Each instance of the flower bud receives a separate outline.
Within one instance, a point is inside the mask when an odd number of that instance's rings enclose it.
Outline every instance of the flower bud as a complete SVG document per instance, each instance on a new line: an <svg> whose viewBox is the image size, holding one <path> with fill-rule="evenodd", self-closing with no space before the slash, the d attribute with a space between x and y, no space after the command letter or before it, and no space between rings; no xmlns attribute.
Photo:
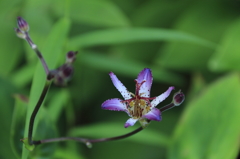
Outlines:
<svg viewBox="0 0 240 159"><path fill-rule="evenodd" d="M61 86L65 86L67 83L71 78L73 74L73 72L74 70L72 65L70 64L64 64L55 71L54 72L55 76L54 74L54 83L57 85Z"/></svg>
<svg viewBox="0 0 240 159"><path fill-rule="evenodd" d="M71 51L69 51L66 56L66 63L73 63L74 62L76 58L76 54L79 52L75 51L77 52Z"/></svg>
<svg viewBox="0 0 240 159"><path fill-rule="evenodd" d="M177 92L176 92L173 97L173 102L175 106L179 106L185 99L185 95L181 92L181 90Z"/></svg>
<svg viewBox="0 0 240 159"><path fill-rule="evenodd" d="M29 30L29 25L28 24L23 18L19 17L17 19L17 23L20 30L21 31L24 33L24 32L28 32Z"/></svg>
<svg viewBox="0 0 240 159"><path fill-rule="evenodd" d="M15 28L14 31L15 29L16 35L20 38L25 39L26 38L26 34L22 32L19 28Z"/></svg>

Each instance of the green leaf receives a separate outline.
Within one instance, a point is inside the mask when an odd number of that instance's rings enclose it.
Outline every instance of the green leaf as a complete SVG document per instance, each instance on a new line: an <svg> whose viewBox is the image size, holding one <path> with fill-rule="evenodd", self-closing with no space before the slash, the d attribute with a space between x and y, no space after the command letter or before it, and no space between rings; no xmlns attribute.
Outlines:
<svg viewBox="0 0 240 159"><path fill-rule="evenodd" d="M14 69L18 62L21 58L20 58L22 54L21 51L20 40L15 34L14 28L16 24L15 23L15 18L13 22L12 20L14 19L8 20L6 20L6 17L0 16L0 21L5 22L3 23L2 23L0 31L0 39L1 43L0 52L0 75L4 75L5 76L10 74L13 69Z"/></svg>
<svg viewBox="0 0 240 159"><path fill-rule="evenodd" d="M67 147L69 148L64 148L64 149L59 147L55 153L54 156L54 158L61 159L84 159L84 157L79 153L79 149L76 149L76 145L73 146L75 147L69 147L71 148ZM73 149L75 148L76 150Z"/></svg>
<svg viewBox="0 0 240 159"><path fill-rule="evenodd" d="M27 111L28 98L22 95L15 95L15 99L16 103L15 104L12 122L11 129L11 143L13 151L18 158L20 158L23 149L26 149L33 152L30 153L31 158L36 157L51 158L51 156L54 152L56 147L56 144L51 144L39 146L31 145L29 145L28 138L23 138L23 134L24 130ZM51 120L50 116L48 111L47 111L43 108L41 108L38 115L39 121L36 127L37 127L36 132L37 132L34 138L37 139L43 139L55 137L57 135L56 132L55 126ZM22 145L20 141L20 140L20 138L23 143Z"/></svg>
<svg viewBox="0 0 240 159"><path fill-rule="evenodd" d="M129 21L125 15L123 13L115 4L110 1L89 0L71 0L69 11L69 17L75 21L81 24L85 24L97 26L110 27L120 26L122 27L129 26ZM61 2L63 1L55 1L54 6L55 11L58 16L62 16L63 12L64 11L67 4Z"/></svg>
<svg viewBox="0 0 240 159"><path fill-rule="evenodd" d="M54 94L52 98L51 96L51 101L49 103L48 111L51 115L51 120L52 118L53 123L56 123L64 106L66 106L67 102L68 101L70 97L69 92L65 89L63 89L59 91Z"/></svg>
<svg viewBox="0 0 240 159"><path fill-rule="evenodd" d="M216 43L218 43L223 33L235 18L232 13L226 7L226 6L221 4L214 1L210 1L202 3L199 2L188 9L185 12L181 17L176 24L175 28L178 30L184 31L188 33L192 34L200 38L206 39L206 40L216 44L213 48L208 47L204 47L195 44L185 43L183 41L167 43L159 52L159 57L155 59L157 63L167 68L176 70L193 71L199 70L200 71L208 69L206 63L208 61L217 47Z"/></svg>
<svg viewBox="0 0 240 159"><path fill-rule="evenodd" d="M88 126L73 128L69 133L70 136L75 136L82 137L82 136L86 137L86 136L92 139L99 138L105 138L110 137L123 135L128 133L134 130L134 128L129 128L127 129L123 127L123 123L99 123L101 124L96 124ZM148 128L147 128L132 136L128 137L122 140L137 142L135 143L137 143L153 145L158 146L160 145L167 146L169 141L167 136L158 132L155 131ZM94 148L94 143L93 146Z"/></svg>
<svg viewBox="0 0 240 159"><path fill-rule="evenodd" d="M142 63L136 61L111 57L105 56L107 55L102 55L98 53L82 52L79 58L82 63L88 66L93 67L96 69L108 71L112 71L120 73L135 78L137 74L141 70L146 67L146 65ZM162 69L158 67L154 67L149 66L150 69L151 67L154 74L154 78L158 81L165 82L173 84L180 85L184 83L184 79L182 76L172 73L169 71Z"/></svg>
<svg viewBox="0 0 240 159"><path fill-rule="evenodd" d="M37 64L33 63L30 63L20 68L13 73L12 73L10 78L11 78L12 83L17 87L22 88L27 85L27 84L31 82L32 77L35 70L35 65Z"/></svg>
<svg viewBox="0 0 240 159"><path fill-rule="evenodd" d="M229 28L224 35L222 39L221 44L217 49L209 64L210 69L216 71L239 70L240 70L240 62L239 64L240 58L240 44L239 46L240 40L240 36L239 38L240 30L240 19L239 19L233 23Z"/></svg>
<svg viewBox="0 0 240 159"><path fill-rule="evenodd" d="M169 154L169 159L193 159L191 158L198 159L206 158L217 159L222 158L233 159L237 156L239 149L239 142L240 126L239 122L240 106L240 98L239 100L240 93L239 74L233 74L225 77L215 82L211 85L204 91L193 101L189 103L187 108L182 117L174 134L174 137L171 144Z"/></svg>
<svg viewBox="0 0 240 159"><path fill-rule="evenodd" d="M161 1L153 0L151 1L146 1L141 5L135 8L134 7L135 11L132 13L131 18L133 22L134 26L154 27L169 27L169 25L175 22L175 21L181 14L191 3L188 2L190 1L175 1L174 3L171 1Z"/></svg>
<svg viewBox="0 0 240 159"><path fill-rule="evenodd" d="M42 50L43 57L44 57L50 69L55 67L56 65L64 43L67 37L70 25L70 21L68 19L62 18L64 19L59 20L54 26L49 36L50 37L47 37L45 41L45 45ZM35 72L31 89L27 114L25 130L24 132L24 136L27 136L28 128L30 117L43 89L46 78L46 76L44 72L40 62L39 61ZM29 152L25 149L23 149L22 158L23 159L27 159L27 157ZM37 117L35 121L35 125L38 125L37 124L39 120L38 114ZM33 135L35 135L36 130L35 132L36 127L34 129Z"/></svg>
<svg viewBox="0 0 240 159"><path fill-rule="evenodd" d="M171 30L163 29L131 28L123 29L125 28L122 28L118 29L110 29L101 31L97 31L77 36L71 39L70 38L69 45L72 47L88 47L102 45L112 45L116 44L133 42L148 41L178 41L197 44L198 45L213 48L215 47L215 44L206 40L200 38L193 35L182 32Z"/></svg>
<svg viewBox="0 0 240 159"><path fill-rule="evenodd" d="M0 77L0 95L1 99L0 114L0 127L2 131L0 131L0 142L1 140L0 157L2 158L6 158L13 159L17 157L13 153L10 142L11 133L10 135L11 126L11 122L13 110L14 101L12 95L17 91L7 80L3 80L1 76ZM19 144L21 143L20 138L15 141Z"/></svg>
<svg viewBox="0 0 240 159"><path fill-rule="evenodd" d="M11 135L10 140L12 148L14 153L17 157L18 158L20 158L22 150L22 144L19 140L23 138L23 135L25 124L27 109L28 98L22 95L18 95L18 94L14 96L15 98L15 104L12 118L11 129Z"/></svg>

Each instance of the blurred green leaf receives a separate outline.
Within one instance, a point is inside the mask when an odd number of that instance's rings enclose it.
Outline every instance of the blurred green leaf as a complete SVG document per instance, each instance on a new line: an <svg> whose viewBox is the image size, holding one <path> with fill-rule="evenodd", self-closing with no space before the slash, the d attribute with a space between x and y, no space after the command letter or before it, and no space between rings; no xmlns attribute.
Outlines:
<svg viewBox="0 0 240 159"><path fill-rule="evenodd" d="M125 29L119 28L121 29L110 29L101 31L97 31L77 36L71 39L70 39L69 43L70 47L74 48L79 47L86 47L102 45L110 45L122 43L136 42L143 41L179 41L197 44L197 45L204 46L210 48L214 48L215 44L211 42L204 39L202 39L193 35L182 32L171 30L164 29L136 28L129 28Z"/></svg>
<svg viewBox="0 0 240 159"><path fill-rule="evenodd" d="M170 23L171 24L175 22L178 17L182 15L180 14L193 2L186 0L179 1L175 1L161 0L162 1L156 0L149 0L151 1L146 1L141 5L138 7L134 8L135 10L132 15L131 18L133 22L134 26L154 27L168 27Z"/></svg>
<svg viewBox="0 0 240 159"><path fill-rule="evenodd" d="M54 68L57 62L62 49L64 43L67 37L68 32L70 27L70 22L68 19L62 18L64 19L59 20L54 26L49 36L49 37L46 38L45 45L42 50L43 56L45 59L50 69ZM39 98L45 83L46 77L41 64L39 61L35 72L31 89L27 114L24 136L27 136L28 126L31 114ZM23 149L22 158L23 159L27 159L28 154L29 152L25 149ZM37 124L39 120L39 114L38 114L34 124L38 125ZM33 135L35 135L35 128L34 131Z"/></svg>
<svg viewBox="0 0 240 159"><path fill-rule="evenodd" d="M112 71L124 74L129 76L135 78L137 73L147 66L145 64L131 60L123 59L116 57L110 57L108 56L95 53L86 52L82 52L79 59L84 64L94 68L97 69L109 71ZM184 83L184 79L182 76L172 73L171 72L158 67L153 67L153 69L150 65L149 68L152 68L154 72L154 78L158 81L170 83L178 85L180 85Z"/></svg>
<svg viewBox="0 0 240 159"><path fill-rule="evenodd" d="M70 148L66 149L65 147L65 149L61 148L57 148L59 149L55 152L54 157L58 159L83 159L85 158L78 153L76 152L78 151L73 150Z"/></svg>
<svg viewBox="0 0 240 159"><path fill-rule="evenodd" d="M62 16L64 12L63 11L67 5L70 5L69 12L69 17L75 21L81 24L86 24L96 26L110 27L119 26L130 26L129 21L122 11L113 3L111 1L87 0L71 0L70 2L64 3L61 1L55 1L54 9L57 15L61 17ZM71 4L66 4L69 3Z"/></svg>
<svg viewBox="0 0 240 159"><path fill-rule="evenodd" d="M240 30L240 19L239 19L231 25L224 35L222 39L221 44L217 49L209 64L210 69L216 71L217 71L238 70L239 72L240 68L240 62L239 64L240 58L240 36L239 38Z"/></svg>
<svg viewBox="0 0 240 159"><path fill-rule="evenodd" d="M239 141L240 127L239 122L240 106L240 102L239 98L240 94L239 74L233 74L223 78L219 80L214 83L193 101L189 103L187 108L183 116L176 129L172 143L170 147L169 158L174 159L180 159L178 158L187 159L197 159L208 158L215 159L224 158L233 159L237 156L239 148Z"/></svg>
<svg viewBox="0 0 240 159"><path fill-rule="evenodd" d="M30 82L31 82L33 74L35 70L36 64L34 63L30 63L20 68L13 73L12 73L10 78L11 78L12 83L17 87L22 88L28 84Z"/></svg>
<svg viewBox="0 0 240 159"><path fill-rule="evenodd" d="M26 117L27 108L28 98L22 95L17 94L16 96L15 94L15 104L12 118L11 129L11 135L10 140L12 148L14 153L17 157L18 158L20 158L23 146L22 142L20 142L20 139L22 139L24 134L24 130Z"/></svg>
<svg viewBox="0 0 240 159"><path fill-rule="evenodd" d="M131 128L127 129L123 127L123 123L101 123L99 124L95 124L93 125L80 127L70 130L69 135L71 136L86 137L90 137L91 139L100 138L106 138L110 137L123 135L129 133L135 129ZM163 146L167 146L169 140L167 136L158 132L155 131L148 128L147 128L132 136L128 137L122 140L126 140L144 144L146 144L158 146L162 145ZM94 142L93 144L93 149L94 147Z"/></svg>
<svg viewBox="0 0 240 159"><path fill-rule="evenodd" d="M69 100L70 96L69 98L69 92L65 89L63 89L55 93L51 99L51 101L49 103L48 112L51 113L51 118L54 124L55 123L56 123L64 106L66 105L68 100Z"/></svg>
<svg viewBox="0 0 240 159"><path fill-rule="evenodd" d="M11 142L12 148L17 157L20 158L22 150L22 149L26 149L33 152L30 153L31 158L36 157L46 158L51 158L51 156L54 152L56 147L56 144L43 145L37 146L33 145L29 145L27 137L23 138L24 132L25 123L27 111L28 98L22 95L15 95L15 100L16 100L13 117L12 121L11 132ZM48 111L47 111L43 108L42 107L38 115L39 121L37 126L35 139L42 139L54 137L57 135L55 127L52 122ZM21 141L20 143L20 138L24 145L23 147Z"/></svg>
<svg viewBox="0 0 240 159"><path fill-rule="evenodd" d="M13 152L10 143L10 138L11 134L10 133L11 127L11 123L13 108L14 101L12 96L15 91L16 93L16 88L13 87L7 80L3 80L1 76L0 77L0 95L1 99L0 104L1 102L0 111L0 127L2 131L0 131L0 139L1 143L0 154L0 158L4 158L15 159L16 157ZM17 142L19 142L20 144L20 142L19 138Z"/></svg>
<svg viewBox="0 0 240 159"><path fill-rule="evenodd" d="M180 31L184 31L188 33L192 34L196 36L210 41L214 43L218 43L220 38L221 38L222 34L235 18L236 16L233 12L229 12L228 8L224 4L213 1L204 1L204 3L199 1L188 9L185 12L178 20L175 26L176 29ZM164 67L176 70L193 71L200 71L207 69L206 61L207 62L218 45L214 44L216 45L212 48L208 47L204 47L195 44L185 43L182 41L177 42L172 42L165 45L159 52L159 58L156 58L156 63L157 63Z"/></svg>
<svg viewBox="0 0 240 159"><path fill-rule="evenodd" d="M4 76L9 75L13 69L14 69L18 62L22 54L20 53L21 47L19 41L19 40L15 34L15 32L13 28L15 27L15 19L13 22L13 19L5 17L4 17L0 15L0 21L1 21L5 23L2 23L0 31L0 39L1 43L0 52L1 52L0 57L0 74Z"/></svg>

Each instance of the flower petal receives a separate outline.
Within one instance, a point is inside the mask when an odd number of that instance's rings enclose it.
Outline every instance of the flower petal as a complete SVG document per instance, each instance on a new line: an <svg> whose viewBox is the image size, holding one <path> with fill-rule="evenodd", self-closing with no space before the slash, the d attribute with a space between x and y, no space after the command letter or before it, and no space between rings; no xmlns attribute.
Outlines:
<svg viewBox="0 0 240 159"><path fill-rule="evenodd" d="M125 104L121 102L123 100L116 98L112 99L110 99L105 101L102 105L102 107L101 105L102 109L104 109L116 111L127 111L126 106Z"/></svg>
<svg viewBox="0 0 240 159"><path fill-rule="evenodd" d="M137 80L138 83L142 83L140 82L145 81L140 88L139 93L139 94L143 94L140 96L145 97L150 97L150 92L153 79L153 77L150 69L148 68L146 68L142 70L139 74Z"/></svg>
<svg viewBox="0 0 240 159"><path fill-rule="evenodd" d="M146 118L150 120L160 121L162 118L161 117L161 113L159 109L155 108L154 108L146 114L142 116L142 117Z"/></svg>
<svg viewBox="0 0 240 159"><path fill-rule="evenodd" d="M129 118L126 122L124 126L126 128L130 126L133 126L135 124L138 119Z"/></svg>
<svg viewBox="0 0 240 159"><path fill-rule="evenodd" d="M128 91L127 89L121 82L113 72L110 72L109 74L112 81L114 85L121 94L125 100L132 98L131 97L131 96Z"/></svg>
<svg viewBox="0 0 240 159"><path fill-rule="evenodd" d="M172 87L169 87L168 90L163 93L155 98L156 99L152 100L151 105L153 107L157 106L157 105L168 97L173 89L174 89L173 85Z"/></svg>

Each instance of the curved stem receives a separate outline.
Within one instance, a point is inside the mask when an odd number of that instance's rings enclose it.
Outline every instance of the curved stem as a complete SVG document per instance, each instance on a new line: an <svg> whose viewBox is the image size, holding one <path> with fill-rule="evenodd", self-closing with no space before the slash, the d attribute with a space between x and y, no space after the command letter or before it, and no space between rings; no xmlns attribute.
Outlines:
<svg viewBox="0 0 240 159"><path fill-rule="evenodd" d="M75 137L64 137L48 139L40 140L31 142L35 145L37 145L45 143L57 142L64 141L73 140L79 142L84 143L88 145L92 143L102 142L109 141L117 140L126 138L135 134L143 130L144 128L142 127L140 127L131 132L123 135L107 138L91 139ZM160 109L161 112L163 112L172 108L175 106L173 103L171 103L161 108ZM152 121L148 120L146 121L149 123Z"/></svg>
<svg viewBox="0 0 240 159"><path fill-rule="evenodd" d="M65 141L72 140L87 144L89 143L93 143L109 141L117 140L125 138L133 135L139 132L144 129L143 127L139 127L139 128L129 133L119 136L107 138L91 139L75 137L64 137L48 139L36 141L33 141L34 146L35 145L39 145L40 144L54 142Z"/></svg>
<svg viewBox="0 0 240 159"><path fill-rule="evenodd" d="M40 51L38 49L36 44L34 44L30 37L28 33L25 33L26 37L25 40L29 43L30 47L34 50L41 62L47 76L48 76L50 72L45 60L42 55Z"/></svg>
<svg viewBox="0 0 240 159"><path fill-rule="evenodd" d="M28 137L28 141L31 146L34 142L32 140L32 136L34 124L34 121L37 114L41 105L42 105L42 101L43 102L49 88L51 84L51 81L46 81L45 85L43 89L40 97L36 105L30 118L29 126Z"/></svg>

